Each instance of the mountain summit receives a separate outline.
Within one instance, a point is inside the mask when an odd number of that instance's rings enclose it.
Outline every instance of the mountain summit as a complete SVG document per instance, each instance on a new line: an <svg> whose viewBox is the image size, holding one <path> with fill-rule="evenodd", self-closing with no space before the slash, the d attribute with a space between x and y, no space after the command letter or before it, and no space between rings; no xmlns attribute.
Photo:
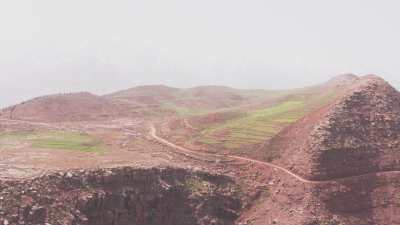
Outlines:
<svg viewBox="0 0 400 225"><path fill-rule="evenodd" d="M285 149L276 162L309 179L324 180L384 171L400 170L400 93L382 79L374 75L367 75L360 78L352 84L348 91L340 97L333 103L310 114L284 130L273 139L274 148Z"/></svg>
<svg viewBox="0 0 400 225"><path fill-rule="evenodd" d="M361 78L356 75L352 74L343 74L336 76L332 78L325 83L326 86L346 86L354 83L360 79Z"/></svg>

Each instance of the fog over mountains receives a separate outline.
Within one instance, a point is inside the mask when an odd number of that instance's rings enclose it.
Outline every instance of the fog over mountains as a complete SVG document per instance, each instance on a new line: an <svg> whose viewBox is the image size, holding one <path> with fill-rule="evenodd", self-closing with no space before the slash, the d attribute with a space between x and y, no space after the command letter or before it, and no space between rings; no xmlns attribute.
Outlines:
<svg viewBox="0 0 400 225"><path fill-rule="evenodd" d="M400 19L396 10L400 3L393 1L382 3L376 1L342 0L329 3L313 0L297 2L289 1L254 1L248 2L223 0L217 2L209 0L201 1L188 1L176 0L165 2L156 0L144 1L68 1L60 3L48 0L39 1L28 0L23 3L12 1L0 2L0 26L2 30L0 37L0 106L9 105L40 95L63 92L88 91L101 94L144 84L162 84L179 87L189 87L201 85L223 85L241 88L254 88L277 89L299 87L322 82L337 74L349 73L360 74L378 74L395 86L400 87L398 60L400 32L398 28Z"/></svg>

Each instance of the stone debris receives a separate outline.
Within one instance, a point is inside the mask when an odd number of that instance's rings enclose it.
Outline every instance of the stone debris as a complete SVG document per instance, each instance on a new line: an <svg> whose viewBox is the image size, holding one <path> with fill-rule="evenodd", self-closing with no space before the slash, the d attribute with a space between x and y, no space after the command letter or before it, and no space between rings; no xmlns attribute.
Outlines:
<svg viewBox="0 0 400 225"><path fill-rule="evenodd" d="M139 224L188 225L199 224L203 225L214 224L226 225L231 224L238 216L242 206L239 193L233 190L240 190L234 183L232 179L225 176L177 168L147 168L142 169L127 167L109 169L65 171L43 176L32 180L6 181L0 182L0 224L7 225L17 224L32 225L88 225Z"/></svg>

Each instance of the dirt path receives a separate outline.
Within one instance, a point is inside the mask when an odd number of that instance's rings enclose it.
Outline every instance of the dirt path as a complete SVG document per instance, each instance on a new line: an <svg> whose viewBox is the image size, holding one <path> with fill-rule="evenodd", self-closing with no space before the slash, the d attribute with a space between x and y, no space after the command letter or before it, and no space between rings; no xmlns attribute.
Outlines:
<svg viewBox="0 0 400 225"><path fill-rule="evenodd" d="M322 181L310 180L302 177L294 173L287 169L277 165L270 163L249 158L231 155L223 155L194 151L181 146L179 146L157 135L157 131L154 125L152 123L150 126L150 136L156 140L172 148L174 148L182 152L187 155L191 155L191 154L217 157L221 157L239 160L258 164L267 166L276 169L285 173L291 176L297 180L304 183L319 184L335 183L335 182L346 179L350 179L360 177L371 175L388 174L399 174L400 176L400 171L395 170L391 171L374 172L358 175L328 180Z"/></svg>
<svg viewBox="0 0 400 225"><path fill-rule="evenodd" d="M195 130L197 130L197 128L196 128L190 124L188 120L187 119L183 119L184 126L185 126L190 129Z"/></svg>
<svg viewBox="0 0 400 225"><path fill-rule="evenodd" d="M176 150L184 156L192 158L209 162L214 162L218 161L222 162L228 159L233 160L237 160L247 162L254 163L258 165L262 165L278 170L287 174L299 181L304 183L319 184L335 183L341 180L354 178L371 175L390 174L399 174L400 176L400 171L393 170L389 171L374 172L358 175L328 180L320 181L314 180L310 180L300 176L287 169L277 165L270 163L244 157L231 155L227 155L208 153L197 151L191 150L187 148L177 145L157 135L157 131L154 124L150 124L150 136L155 140L162 144L170 147ZM37 122L26 121L20 120L0 119L0 124L2 121L6 122L25 123L40 126L51 128L60 128L60 124L53 124ZM138 133L131 131L127 128L122 129L125 133L134 136Z"/></svg>
<svg viewBox="0 0 400 225"><path fill-rule="evenodd" d="M197 151L190 150L184 147L174 144L163 138L158 136L157 133L156 129L154 125L150 125L150 133L151 137L164 144L170 147L174 148L187 154L192 154L210 156L219 157L223 157L233 159L250 162L263 165L279 170L288 174L298 180L304 183L327 183L331 181L314 181L303 178L300 176L284 168L270 163L252 159L247 158L238 156L227 155L223 155L207 153L200 153Z"/></svg>

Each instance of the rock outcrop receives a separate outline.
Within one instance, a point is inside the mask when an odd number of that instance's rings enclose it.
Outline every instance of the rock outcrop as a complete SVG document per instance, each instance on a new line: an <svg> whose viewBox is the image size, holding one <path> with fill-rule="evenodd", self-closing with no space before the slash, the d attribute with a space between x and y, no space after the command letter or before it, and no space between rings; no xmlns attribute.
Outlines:
<svg viewBox="0 0 400 225"><path fill-rule="evenodd" d="M382 79L373 75L369 75L359 78L344 95L339 97L334 103L308 115L296 123L284 130L271 141L273 148L284 151L275 162L280 164L300 175L313 180L326 180L392 170L400 170L400 93Z"/></svg>
<svg viewBox="0 0 400 225"><path fill-rule="evenodd" d="M0 183L0 224L25 224L40 225L44 224L61 225L113 225L117 224L124 225L224 225L232 224L238 216L241 205L238 188L230 178L224 176L175 168L157 168L141 169L126 167L125 168L105 169L90 171L72 171L56 173L32 180L22 181L9 181Z"/></svg>

